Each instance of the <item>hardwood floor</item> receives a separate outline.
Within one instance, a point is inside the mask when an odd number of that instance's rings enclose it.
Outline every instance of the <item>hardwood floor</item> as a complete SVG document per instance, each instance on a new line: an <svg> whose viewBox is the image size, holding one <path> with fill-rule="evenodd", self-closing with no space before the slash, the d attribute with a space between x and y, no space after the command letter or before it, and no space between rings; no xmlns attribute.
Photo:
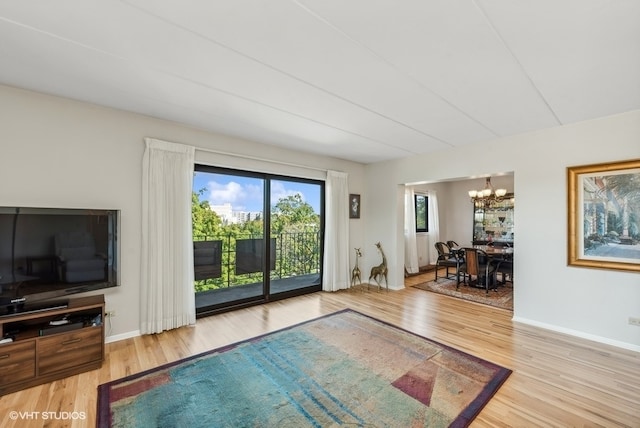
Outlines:
<svg viewBox="0 0 640 428"><path fill-rule="evenodd" d="M577 426L602 427L640 427L640 353L622 349L511 322L512 312L408 287L401 291L343 291L335 293L322 292L199 319L194 327L186 327L158 335L149 335L107 344L105 365L100 369L1 397L0 402L0 427L72 426L76 427L95 426L97 390L99 384L214 348L288 326L348 307L512 369L513 373L471 425L475 427L573 427ZM422 275L406 279L407 286L428 279ZM76 417L85 415L84 419L50 420L73 415L60 412L77 412ZM11 419L11 411L24 413L15 421ZM52 412L47 419L35 412Z"/></svg>

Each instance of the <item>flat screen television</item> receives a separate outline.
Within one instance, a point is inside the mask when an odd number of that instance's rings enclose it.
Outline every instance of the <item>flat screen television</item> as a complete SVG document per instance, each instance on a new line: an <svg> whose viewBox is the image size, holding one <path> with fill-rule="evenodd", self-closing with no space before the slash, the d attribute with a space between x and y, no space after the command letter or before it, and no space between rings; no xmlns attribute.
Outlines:
<svg viewBox="0 0 640 428"><path fill-rule="evenodd" d="M0 207L0 316L61 304L68 295L112 287L119 286L118 241L120 214L118 210L12 207Z"/></svg>

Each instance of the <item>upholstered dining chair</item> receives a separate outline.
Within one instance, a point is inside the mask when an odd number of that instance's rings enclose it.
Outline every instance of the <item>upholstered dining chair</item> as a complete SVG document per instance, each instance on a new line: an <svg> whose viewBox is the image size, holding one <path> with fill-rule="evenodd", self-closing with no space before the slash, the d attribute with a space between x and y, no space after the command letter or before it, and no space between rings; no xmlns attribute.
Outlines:
<svg viewBox="0 0 640 428"><path fill-rule="evenodd" d="M446 268L445 274L445 278L450 279L454 279L453 274L450 274L449 269L454 267L455 271L455 276L458 285L460 281L459 278L459 268L461 263L461 259L456 252L451 252L448 246L443 242L436 242L435 247L438 253L438 257L436 262L435 279L436 282L438 278L438 271L441 266Z"/></svg>
<svg viewBox="0 0 640 428"><path fill-rule="evenodd" d="M497 285L496 270L496 266L490 259L486 252L480 249L472 248L464 248L464 264L459 268L465 275L465 284L468 276L469 280L469 285L482 286L485 288L487 295L490 287L495 288Z"/></svg>
<svg viewBox="0 0 640 428"><path fill-rule="evenodd" d="M496 273L499 273L501 278L499 284L504 284L508 281L513 283L513 254L507 252L498 257L493 256L492 261L496 268ZM508 249L513 248L513 243L496 241L495 242L489 243L488 246L499 249Z"/></svg>
<svg viewBox="0 0 640 428"><path fill-rule="evenodd" d="M500 273L501 277L500 284L504 284L507 282L513 283L513 261L512 257L507 257L502 258L498 260L494 260L496 267L496 273Z"/></svg>

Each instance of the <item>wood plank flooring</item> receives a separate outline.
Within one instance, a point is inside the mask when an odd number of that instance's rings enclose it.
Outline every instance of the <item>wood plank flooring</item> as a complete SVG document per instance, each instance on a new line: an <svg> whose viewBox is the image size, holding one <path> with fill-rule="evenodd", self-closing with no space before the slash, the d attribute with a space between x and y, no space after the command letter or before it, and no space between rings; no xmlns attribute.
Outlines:
<svg viewBox="0 0 640 428"><path fill-rule="evenodd" d="M513 373L472 424L479 427L640 427L640 353L622 349L511 322L512 312L408 287L400 291L355 290L326 293L322 292L200 319L195 326L183 328L157 335L150 335L107 344L105 365L100 369L1 397L0 402L0 427L78 427L95 426L97 390L99 384L214 348L275 330L345 308L351 308L424 336L512 369ZM408 285L428 280L430 273L406 279ZM55 417L73 416L72 411L84 419L51 419ZM12 412L23 412L22 417L12 421ZM54 412L44 419L41 412Z"/></svg>

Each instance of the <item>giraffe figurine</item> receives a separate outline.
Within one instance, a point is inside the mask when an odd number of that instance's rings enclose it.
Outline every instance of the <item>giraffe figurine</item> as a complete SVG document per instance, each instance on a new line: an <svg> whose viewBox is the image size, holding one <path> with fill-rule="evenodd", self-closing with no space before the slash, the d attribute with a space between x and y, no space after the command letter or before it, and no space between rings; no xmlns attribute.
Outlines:
<svg viewBox="0 0 640 428"><path fill-rule="evenodd" d="M382 257L382 262L380 265L372 267L369 279L369 285L372 278L375 280L378 285L378 288L380 291L381 287L380 278L384 277L386 289L388 292L388 283L387 276L388 272L387 263L386 257L382 249L380 242L375 244Z"/></svg>
<svg viewBox="0 0 640 428"><path fill-rule="evenodd" d="M351 276L351 287L353 288L355 285L356 279L361 286L361 272L359 268L359 264L358 259L363 256L360 248L355 248L355 254L356 256L355 261L355 265L352 271Z"/></svg>

